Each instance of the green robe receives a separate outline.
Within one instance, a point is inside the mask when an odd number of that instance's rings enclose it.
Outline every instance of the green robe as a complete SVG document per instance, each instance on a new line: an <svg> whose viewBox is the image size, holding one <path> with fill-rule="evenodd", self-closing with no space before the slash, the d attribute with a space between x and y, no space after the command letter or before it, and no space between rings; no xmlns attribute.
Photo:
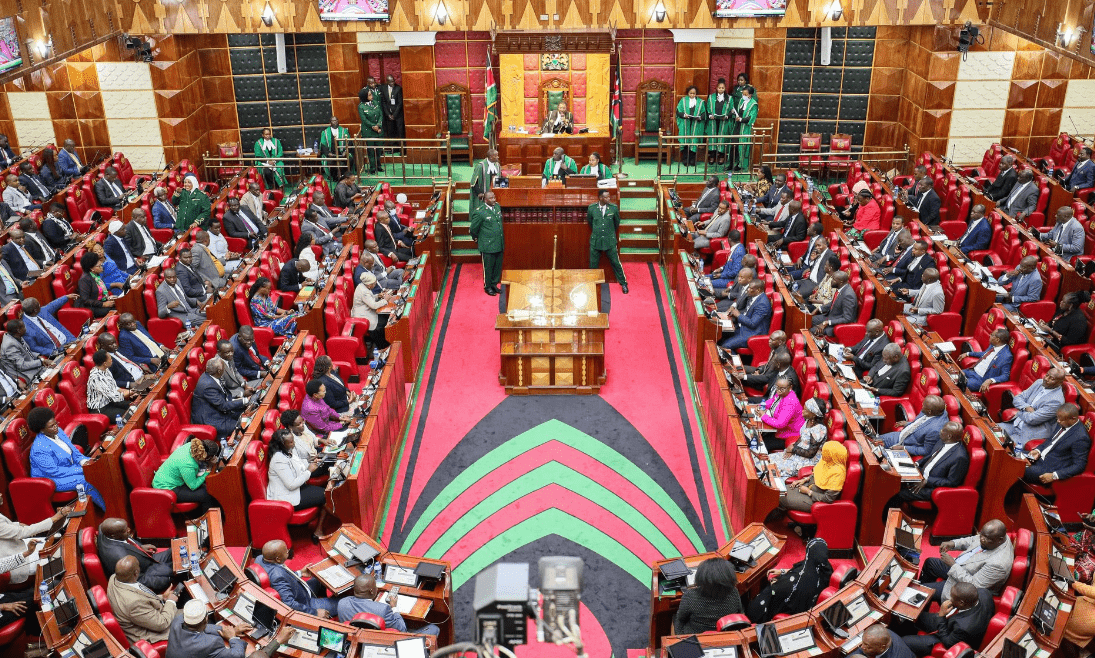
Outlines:
<svg viewBox="0 0 1095 658"><path fill-rule="evenodd" d="M595 172L588 164L582 167L580 173L583 174L596 174L598 181L612 178L612 174L610 168L602 163L599 163Z"/></svg>
<svg viewBox="0 0 1095 658"><path fill-rule="evenodd" d="M711 94L707 100L706 109L708 115L707 134L712 136L721 135L730 135L735 134L735 125L730 117L733 101L730 95L724 94L722 101L718 101L717 94ZM708 139L708 151L723 154L730 150L730 142L725 139Z"/></svg>
<svg viewBox="0 0 1095 658"><path fill-rule="evenodd" d="M329 126L324 129L319 138L319 155L322 156L329 154L344 155L348 154L348 141L350 137L348 130L340 125L337 130L337 135L332 127ZM331 161L324 158L323 166L327 180L333 180L331 169ZM343 163L348 169L350 165ZM336 140L338 143L336 149Z"/></svg>
<svg viewBox="0 0 1095 658"><path fill-rule="evenodd" d="M745 89L745 86L739 85L735 85L732 91L731 95L733 99L733 106L737 108L740 104L743 94L743 89Z"/></svg>
<svg viewBox="0 0 1095 658"><path fill-rule="evenodd" d="M554 158L548 158L545 163L542 175L542 178L549 179L554 173ZM570 156L564 155L562 162L562 167L567 169L571 172L578 172L579 170L574 160Z"/></svg>
<svg viewBox="0 0 1095 658"><path fill-rule="evenodd" d="M382 113L378 102L360 103L358 108L361 125L359 138L383 138L382 125ZM379 166L378 150L382 145L381 141L373 143L368 143L366 147L369 160L370 168L375 170ZM380 130L374 130L374 126L379 126Z"/></svg>
<svg viewBox="0 0 1095 658"><path fill-rule="evenodd" d="M471 216L470 234L477 242L477 246L480 253L488 254L501 252L504 248L504 240L501 207L497 203L492 207L483 204Z"/></svg>
<svg viewBox="0 0 1095 658"><path fill-rule="evenodd" d="M695 107L689 108L691 98L685 97L680 100L676 109L676 115L677 131L680 138L680 145L684 148L694 148L701 143L706 130L706 108L705 103L698 95L695 99ZM686 115L699 117L695 119L684 118Z"/></svg>
<svg viewBox="0 0 1095 658"><path fill-rule="evenodd" d="M488 175L489 167L489 162L486 158L475 164L471 181L469 215L470 216L479 208L483 206L483 202L479 197L480 193L484 195L493 188L493 182L492 177ZM501 174L501 166L500 163L495 166Z"/></svg>
<svg viewBox="0 0 1095 658"><path fill-rule="evenodd" d="M275 161L274 172L275 183L280 187L286 185L286 179L284 173L284 164L280 159L283 155L283 148L280 140L275 137L271 139L272 148L264 148L264 141L261 137L255 142L254 152L256 159L255 165L261 173L265 167L265 163L270 160Z"/></svg>
<svg viewBox="0 0 1095 658"><path fill-rule="evenodd" d="M190 191L180 188L172 198L172 202L177 209L176 231L184 231L196 224L201 225L208 221L211 211L211 203L209 197L198 188Z"/></svg>
<svg viewBox="0 0 1095 658"><path fill-rule="evenodd" d="M759 107L757 101L751 97L746 105L738 104L737 111L742 120L738 122L738 135L752 135L753 131L753 126L756 120ZM752 144L748 143L741 143L738 147L738 153L737 166L745 170L749 169L750 163L750 158L753 148Z"/></svg>

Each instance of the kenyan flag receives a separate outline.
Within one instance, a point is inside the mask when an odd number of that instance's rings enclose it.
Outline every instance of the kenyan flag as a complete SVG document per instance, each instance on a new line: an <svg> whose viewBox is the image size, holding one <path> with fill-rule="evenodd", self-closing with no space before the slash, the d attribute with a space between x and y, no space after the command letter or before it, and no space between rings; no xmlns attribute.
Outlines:
<svg viewBox="0 0 1095 658"><path fill-rule="evenodd" d="M618 139L622 125L621 118L621 110L622 106L621 91L620 61L622 58L622 46L617 46L617 61L613 73L613 83L610 102L610 128L612 135Z"/></svg>
<svg viewBox="0 0 1095 658"><path fill-rule="evenodd" d="M493 145L493 132L494 126L498 119L498 112L499 94L498 87L495 81L491 61L491 55L488 49L486 64L486 89L485 93L486 109L486 113L484 123L484 139Z"/></svg>

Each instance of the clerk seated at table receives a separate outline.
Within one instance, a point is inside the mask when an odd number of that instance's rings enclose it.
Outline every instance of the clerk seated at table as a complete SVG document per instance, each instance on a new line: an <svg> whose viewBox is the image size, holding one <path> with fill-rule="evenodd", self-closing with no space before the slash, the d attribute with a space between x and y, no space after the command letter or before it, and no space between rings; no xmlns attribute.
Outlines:
<svg viewBox="0 0 1095 658"><path fill-rule="evenodd" d="M902 642L900 637L881 623L875 623L867 628L862 635L862 639L859 649L848 655L852 658L864 657L869 658L915 658L915 654Z"/></svg>
<svg viewBox="0 0 1095 658"><path fill-rule="evenodd" d="M923 479L915 483L905 483L887 507L898 506L901 502L920 501L930 501L934 490L941 487L950 488L961 486L968 472L970 460L966 447L962 442L963 434L962 424L954 421L948 421L942 427L939 437L939 442L928 456L916 463Z"/></svg>
<svg viewBox="0 0 1095 658"><path fill-rule="evenodd" d="M548 158L545 162L542 174L542 180L544 185L550 179L556 179L565 180L566 176L579 172L579 170L575 162L571 157L566 155L564 149L560 147L556 147L551 158Z"/></svg>
<svg viewBox="0 0 1095 658"><path fill-rule="evenodd" d="M1032 484L1049 485L1058 480L1066 480L1085 471L1091 447L1091 439L1083 423L1079 422L1080 408L1072 403L1064 403L1057 410L1057 427L1049 439L1027 454L1027 459L1030 465L1024 470L1023 481Z"/></svg>
<svg viewBox="0 0 1095 658"><path fill-rule="evenodd" d="M288 555L288 548L283 540L270 540L263 546L261 556L255 558L255 563L262 567L268 575L271 585L279 595L281 602L296 611L317 616L322 619L335 616L337 605L334 599L326 597L325 587L316 579L305 579L284 565Z"/></svg>
<svg viewBox="0 0 1095 658"><path fill-rule="evenodd" d="M1014 548L1008 536L1006 527L1001 521L994 519L984 524L977 535L944 542L939 546L940 557L925 559L918 582L935 591L932 600L937 602L949 598L954 585L965 583L997 593L1002 592L1010 575L1014 559ZM962 553L953 558L949 553L958 550Z"/></svg>
<svg viewBox="0 0 1095 658"><path fill-rule="evenodd" d="M941 606L938 613L923 612L916 622L916 627L927 634L903 636L901 639L914 654L922 658L931 655L935 646L940 645L948 649L961 642L973 647L980 647L989 623L995 612L995 606L992 593L988 590L966 583L959 583L952 590L949 597Z"/></svg>
<svg viewBox="0 0 1095 658"><path fill-rule="evenodd" d="M1017 312L1021 303L1040 301L1042 292L1043 283L1040 275L1037 270L1038 257L1030 255L1022 258L1015 270L1008 272L998 280L999 285L1008 289L1007 293L1003 295L997 295L997 301L1010 311Z"/></svg>
<svg viewBox="0 0 1095 658"><path fill-rule="evenodd" d="M811 317L812 332L816 335L836 336L833 327L845 324L854 324L859 316L858 299L855 292L849 283L849 276L846 271L842 270L834 275L833 286L836 291L832 302L819 308L817 313Z"/></svg>
<svg viewBox="0 0 1095 658"><path fill-rule="evenodd" d="M132 643L142 640L154 643L167 640L171 621L182 612L177 609L178 594L172 589L161 595L140 582L139 578L143 575L137 558L133 556L126 556L117 561L114 571L108 582L107 595L111 605L112 611L127 639Z"/></svg>
<svg viewBox="0 0 1095 658"><path fill-rule="evenodd" d="M378 590L374 576L370 573L355 577L351 595L339 600L337 607L338 619L344 623L350 623L356 615L363 613L373 614L384 619L385 629L405 633L438 636L440 628L432 623L412 630L406 624L402 616L392 608L397 599L390 591L383 601L377 601Z"/></svg>
<svg viewBox="0 0 1095 658"><path fill-rule="evenodd" d="M1057 427L1057 410L1065 401L1063 388L1066 372L1059 368L1050 368L1040 379L1034 382L1025 391L1015 396L1007 404L1005 392L1002 408L1013 408L1017 412L1010 421L999 423L999 428L1012 439L1017 447L1021 448L1029 441L1052 437Z"/></svg>
<svg viewBox="0 0 1095 658"><path fill-rule="evenodd" d="M990 335L990 345L985 351L969 351L968 356L980 359L973 367L962 371L965 382L965 389L970 392L986 392L992 384L1010 381L1013 357L1009 344L1010 335L1006 327L998 327Z"/></svg>
<svg viewBox="0 0 1095 658"><path fill-rule="evenodd" d="M886 448L903 447L910 455L923 457L932 453L939 442L942 429L949 419L943 399L937 395L928 395L923 400L921 412L910 421L899 421L893 425L897 431L882 434L878 438Z"/></svg>
<svg viewBox="0 0 1095 658"><path fill-rule="evenodd" d="M900 346L896 344L890 344L883 349L882 358L863 378L863 387L879 396L899 397L904 395L911 381L911 367Z"/></svg>
<svg viewBox="0 0 1095 658"><path fill-rule="evenodd" d="M772 316L772 305L765 292L765 282L755 278L749 285L747 296L739 299L737 304L727 311L728 316L733 318L736 325L735 330L727 335L720 343L721 347L733 351L746 347L749 339L754 336L763 334L768 330Z"/></svg>
<svg viewBox="0 0 1095 658"><path fill-rule="evenodd" d="M865 337L855 345L844 350L844 358L852 361L852 366L857 376L861 377L875 366L881 360L883 349L891 343L889 336L885 334L883 322L878 319L870 319L865 326Z"/></svg>
<svg viewBox="0 0 1095 658"><path fill-rule="evenodd" d="M541 129L541 134L573 134L574 129L573 114L567 111L567 103L560 101L554 110L549 111Z"/></svg>
<svg viewBox="0 0 1095 658"><path fill-rule="evenodd" d="M138 582L157 593L163 592L170 587L173 575L172 554L170 549L159 550L152 544L140 544L135 541L133 533L124 518L106 518L100 525L96 540L97 552L105 574L108 578L114 575L116 566L123 558L130 557L135 559L141 572Z"/></svg>

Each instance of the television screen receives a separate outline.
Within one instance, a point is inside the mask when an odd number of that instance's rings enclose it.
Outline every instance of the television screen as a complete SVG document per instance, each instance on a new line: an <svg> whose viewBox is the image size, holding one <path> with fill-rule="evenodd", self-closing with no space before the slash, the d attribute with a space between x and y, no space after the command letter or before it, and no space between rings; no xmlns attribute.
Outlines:
<svg viewBox="0 0 1095 658"><path fill-rule="evenodd" d="M327 21L386 21L390 20L388 0L317 0L321 19Z"/></svg>
<svg viewBox="0 0 1095 658"><path fill-rule="evenodd" d="M777 16L783 16L786 12L787 0L716 0L715 17L720 18Z"/></svg>
<svg viewBox="0 0 1095 658"><path fill-rule="evenodd" d="M0 19L0 71L6 71L17 67L22 64L21 54L18 35L16 29L14 17Z"/></svg>

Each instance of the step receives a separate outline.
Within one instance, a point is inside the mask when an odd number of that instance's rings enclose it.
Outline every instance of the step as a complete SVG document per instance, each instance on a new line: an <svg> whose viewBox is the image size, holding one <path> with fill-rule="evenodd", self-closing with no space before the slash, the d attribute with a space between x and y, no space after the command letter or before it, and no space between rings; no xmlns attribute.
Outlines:
<svg viewBox="0 0 1095 658"><path fill-rule="evenodd" d="M650 255L657 256L660 250L656 247L620 247L619 251L621 255Z"/></svg>
<svg viewBox="0 0 1095 658"><path fill-rule="evenodd" d="M478 250L474 249L452 249L450 253L454 257L468 257L476 259L480 257Z"/></svg>
<svg viewBox="0 0 1095 658"><path fill-rule="evenodd" d="M621 217L621 225L628 226L657 226L657 217L641 218L631 218Z"/></svg>
<svg viewBox="0 0 1095 658"><path fill-rule="evenodd" d="M643 210L653 212L657 211L657 204L655 198L645 197L640 198L622 198L620 206L622 210Z"/></svg>
<svg viewBox="0 0 1095 658"><path fill-rule="evenodd" d="M624 232L619 235L620 240L658 241L657 233Z"/></svg>

